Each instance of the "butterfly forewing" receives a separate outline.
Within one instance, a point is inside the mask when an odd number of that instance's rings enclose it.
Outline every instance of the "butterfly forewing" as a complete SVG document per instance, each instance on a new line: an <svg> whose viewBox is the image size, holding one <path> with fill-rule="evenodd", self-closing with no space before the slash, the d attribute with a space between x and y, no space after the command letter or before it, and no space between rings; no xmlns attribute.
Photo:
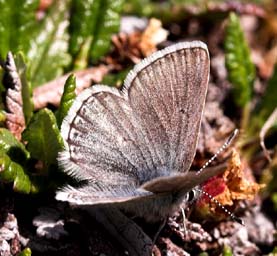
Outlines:
<svg viewBox="0 0 277 256"><path fill-rule="evenodd" d="M141 131L137 130L145 139L155 165L154 168L157 170L158 176L167 175L173 172L188 171L194 156L196 147L202 113L206 95L209 72L209 58L207 52L203 47L203 44L198 45L198 41L192 48L180 47L176 46L176 51L171 53L166 54L154 61L145 68L137 72L135 78L126 86L129 90L129 99L135 118L142 127Z"/></svg>
<svg viewBox="0 0 277 256"><path fill-rule="evenodd" d="M197 41L189 43L180 43L169 47L157 52L140 63L131 71L127 77L122 91L107 86L97 85L86 90L78 96L62 125L62 134L67 148L60 154L59 161L67 172L82 180L88 180L88 184L79 189L67 188L59 199L79 203L86 203L91 204L105 202L123 201L148 194L138 188L146 182L155 178L169 176L177 172L184 172L188 171L194 156L202 113L206 95L209 70L209 56L205 44ZM89 203L87 193L90 198Z"/></svg>

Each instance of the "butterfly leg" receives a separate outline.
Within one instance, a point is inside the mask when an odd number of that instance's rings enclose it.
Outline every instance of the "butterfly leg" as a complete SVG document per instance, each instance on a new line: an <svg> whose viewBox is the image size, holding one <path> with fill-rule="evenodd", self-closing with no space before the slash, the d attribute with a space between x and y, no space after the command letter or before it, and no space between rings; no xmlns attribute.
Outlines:
<svg viewBox="0 0 277 256"><path fill-rule="evenodd" d="M157 231L154 236L153 240L153 244L155 244L158 237L160 233L164 227L166 223L167 219L168 218L164 218L159 226Z"/></svg>
<svg viewBox="0 0 277 256"><path fill-rule="evenodd" d="M186 217L185 212L183 207L180 207L181 212L183 221L183 227L185 235L187 235L187 231L188 233L185 222L186 221Z"/></svg>

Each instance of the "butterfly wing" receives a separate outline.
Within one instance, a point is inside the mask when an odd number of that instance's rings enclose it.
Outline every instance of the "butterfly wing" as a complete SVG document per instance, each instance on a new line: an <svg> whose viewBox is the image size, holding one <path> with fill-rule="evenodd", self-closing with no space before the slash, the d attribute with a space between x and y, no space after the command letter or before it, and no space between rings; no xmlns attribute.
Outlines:
<svg viewBox="0 0 277 256"><path fill-rule="evenodd" d="M143 129L135 131L142 134L150 154L154 160L153 166L149 166L151 170L157 170L158 175L153 177L162 176L164 171L166 176L171 172L183 172L188 171L194 158L202 114L205 101L208 84L209 72L209 58L206 46L200 42L196 41L194 42L177 44L153 55L144 62L136 66L126 79L125 88L129 95L129 101L135 118ZM148 176L148 180L154 178ZM147 64L150 60L151 65Z"/></svg>
<svg viewBox="0 0 277 256"><path fill-rule="evenodd" d="M142 196L151 196L151 192L139 189L142 184L157 177L168 176L173 172L188 171L194 156L203 108L206 95L209 72L209 58L206 44L196 41L189 43L180 43L166 48L145 59L132 70L127 77L122 91L107 86L97 85L82 92L75 101L62 125L62 133L66 146L65 150L59 155L59 160L65 171L81 180L89 180L88 184L79 189L67 188L58 194L56 198L79 204L93 204L113 202L121 202Z"/></svg>

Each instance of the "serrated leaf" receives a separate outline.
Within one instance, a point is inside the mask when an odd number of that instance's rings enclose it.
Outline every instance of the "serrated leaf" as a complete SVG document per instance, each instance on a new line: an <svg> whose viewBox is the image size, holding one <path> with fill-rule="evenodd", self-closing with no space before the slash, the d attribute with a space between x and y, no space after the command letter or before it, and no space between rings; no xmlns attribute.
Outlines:
<svg viewBox="0 0 277 256"><path fill-rule="evenodd" d="M91 38L91 43L90 50L89 54L92 62L96 61L101 57L106 54L110 47L111 39L112 34L117 33L119 28L120 22L120 14L122 10L123 6L124 0L105 0L83 1L73 0L72 7L72 12L70 26L71 35L70 42L70 52L78 59L79 52L85 53L82 52L82 48L87 41Z"/></svg>
<svg viewBox="0 0 277 256"><path fill-rule="evenodd" d="M225 48L225 63L228 73L228 77L229 81L233 84L234 90L233 89L234 100L239 107L245 107L250 100L251 100L253 84L255 77L255 68L250 58L250 52L242 31L239 20L238 16L234 13L230 13L228 23L226 29L226 35L224 44Z"/></svg>
<svg viewBox="0 0 277 256"><path fill-rule="evenodd" d="M17 163L11 160L9 156L2 151L0 151L0 181L3 182L8 183L13 182L13 186L14 190L23 193L30 193L31 189L31 182L28 175L25 174L23 167Z"/></svg>
<svg viewBox="0 0 277 256"><path fill-rule="evenodd" d="M76 78L73 74L69 76L65 83L64 88L63 95L62 95L60 104L59 108L56 113L56 115L58 127L60 127L64 118L67 114L69 109L73 103L73 102L76 97L75 88L76 90Z"/></svg>
<svg viewBox="0 0 277 256"><path fill-rule="evenodd" d="M34 114L30 121L28 126L22 135L24 140L28 142L26 146L27 149L30 153L33 158L40 160L44 163L44 168L47 169L51 164L55 164L58 152L63 148L63 141L61 136L57 125L55 116L54 116L53 112L45 108Z"/></svg>
<svg viewBox="0 0 277 256"><path fill-rule="evenodd" d="M15 0L8 0L10 1L0 0L0 8L1 12L0 19L0 58L4 59L9 51L15 52L20 50L26 53L30 46L30 39L34 30L36 23L35 14L39 4L38 0L19 1Z"/></svg>
<svg viewBox="0 0 277 256"><path fill-rule="evenodd" d="M15 136L19 140L21 140L21 134L25 127L25 119L23 110L22 87L20 76L17 69L13 55L10 51L7 56L7 59L4 66L5 72L3 82L7 89L5 97L6 120L5 122L6 126Z"/></svg>
<svg viewBox="0 0 277 256"><path fill-rule="evenodd" d="M94 19L91 15L95 15L98 7L99 1L83 1L73 0L72 3L70 22L69 31L70 31L69 52L74 56L78 55L83 45L87 42L94 30L96 22L96 15Z"/></svg>
<svg viewBox="0 0 277 256"><path fill-rule="evenodd" d="M70 0L58 0L53 3L50 11L46 16L38 32L32 41L32 47L28 53L27 57L31 60L30 65L30 77L32 82L32 86L36 87L44 83L57 77L62 74L65 66L69 65L71 60L70 56L67 52L68 48L68 43L69 37L67 32L67 28L69 24L68 17L68 8Z"/></svg>
<svg viewBox="0 0 277 256"><path fill-rule="evenodd" d="M22 95L23 105L23 110L26 124L28 123L33 113L33 108L34 110L32 99L32 90L30 84L27 79L27 69L25 60L24 56L22 52L20 52L16 54L14 58L17 70L18 73L21 81L22 87L22 92L21 90Z"/></svg>
<svg viewBox="0 0 277 256"><path fill-rule="evenodd" d="M103 1L99 0L97 1L101 1L96 27L90 51L90 55L92 62L96 61L107 53L110 47L111 43L111 36L118 32L120 24L120 16L123 6L124 0L107 0Z"/></svg>

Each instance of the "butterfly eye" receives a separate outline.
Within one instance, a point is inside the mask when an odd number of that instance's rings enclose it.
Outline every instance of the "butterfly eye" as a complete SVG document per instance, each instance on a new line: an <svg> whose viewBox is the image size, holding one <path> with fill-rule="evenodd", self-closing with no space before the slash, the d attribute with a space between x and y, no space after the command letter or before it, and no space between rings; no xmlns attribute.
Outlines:
<svg viewBox="0 0 277 256"><path fill-rule="evenodd" d="M188 192L187 195L187 202L190 203L194 201L197 197L197 194L195 190L192 190Z"/></svg>

